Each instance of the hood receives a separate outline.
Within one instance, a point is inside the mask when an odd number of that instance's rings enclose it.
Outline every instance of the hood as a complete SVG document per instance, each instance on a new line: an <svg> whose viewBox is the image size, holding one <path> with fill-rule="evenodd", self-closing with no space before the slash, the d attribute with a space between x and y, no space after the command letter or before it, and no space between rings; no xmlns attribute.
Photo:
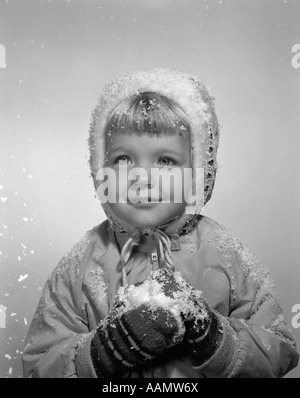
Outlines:
<svg viewBox="0 0 300 398"><path fill-rule="evenodd" d="M199 81L196 77L167 69L157 69L128 73L123 77L108 83L104 87L103 92L92 114L89 139L90 157L90 165L95 187L97 187L96 176L98 170L104 166L105 154L105 128L110 115L114 108L125 99L135 94L146 92L155 92L173 100L181 107L188 117L190 125L190 129L194 192L203 192L191 214L182 213L165 225L156 226L167 235L183 234L193 228L203 207L211 197L215 180L217 168L216 156L219 140L219 128L214 106L214 101L209 88ZM108 203L104 203L103 208L113 229L119 232L126 231L131 237L140 235L146 232L124 222L113 213ZM195 177L196 168L204 168L204 193L203 190L203 177L197 181ZM145 229L148 234L149 229Z"/></svg>

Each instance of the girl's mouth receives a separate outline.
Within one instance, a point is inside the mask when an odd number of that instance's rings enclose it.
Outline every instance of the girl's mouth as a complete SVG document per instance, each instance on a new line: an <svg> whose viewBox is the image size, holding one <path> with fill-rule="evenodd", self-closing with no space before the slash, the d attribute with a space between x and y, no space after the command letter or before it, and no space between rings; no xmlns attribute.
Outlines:
<svg viewBox="0 0 300 398"><path fill-rule="evenodd" d="M147 208L149 207L153 207L162 202L162 201L163 200L154 198L146 197L138 197L136 198L130 198L132 199L128 202L131 204L138 207L143 207Z"/></svg>
<svg viewBox="0 0 300 398"><path fill-rule="evenodd" d="M156 202L136 202L138 203L133 203L131 204L137 208L146 209L153 208L159 204Z"/></svg>

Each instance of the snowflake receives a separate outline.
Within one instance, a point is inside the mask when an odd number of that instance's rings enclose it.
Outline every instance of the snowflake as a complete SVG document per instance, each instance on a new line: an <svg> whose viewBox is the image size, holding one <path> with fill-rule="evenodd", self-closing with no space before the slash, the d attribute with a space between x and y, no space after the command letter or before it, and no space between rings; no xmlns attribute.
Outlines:
<svg viewBox="0 0 300 398"><path fill-rule="evenodd" d="M18 278L18 282L20 282L27 278L28 276L28 274L24 274L26 275L20 275L19 280Z"/></svg>

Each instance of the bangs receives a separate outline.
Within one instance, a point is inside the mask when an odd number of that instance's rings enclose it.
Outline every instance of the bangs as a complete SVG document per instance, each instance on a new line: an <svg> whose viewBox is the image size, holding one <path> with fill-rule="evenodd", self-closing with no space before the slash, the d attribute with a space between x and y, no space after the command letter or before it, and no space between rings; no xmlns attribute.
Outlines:
<svg viewBox="0 0 300 398"><path fill-rule="evenodd" d="M190 130L188 118L184 111L175 102L168 98L152 92L143 92L132 96L119 104L112 112L106 125L105 134L109 136L114 133L120 133L125 132L128 134L136 134L141 135L143 134L158 135L162 134L167 135L172 135L176 132L183 135L189 134Z"/></svg>

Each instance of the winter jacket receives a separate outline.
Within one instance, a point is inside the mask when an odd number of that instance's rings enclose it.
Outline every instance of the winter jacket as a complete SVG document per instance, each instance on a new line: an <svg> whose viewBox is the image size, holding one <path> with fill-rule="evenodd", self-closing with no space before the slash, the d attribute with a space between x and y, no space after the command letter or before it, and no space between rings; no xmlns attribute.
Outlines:
<svg viewBox="0 0 300 398"><path fill-rule="evenodd" d="M172 252L176 269L180 271L187 281L202 292L211 307L218 315L223 327L223 338L216 351L210 359L199 367L193 367L190 359L181 343L155 360L152 364L125 374L124 377L206 378L280 378L297 365L298 355L294 338L286 323L276 292L268 271L239 240L212 219L200 215L198 221L192 231L184 235L172 235ZM23 355L24 377L53 378L97 378L90 355L90 344L99 322L105 318L112 306L114 298L121 284L120 251L128 238L127 233L114 232L107 220L90 231L86 235L60 262L53 272L46 284L28 333ZM151 271L159 266L147 246L140 245L132 254L126 267L127 273L127 283L132 284L145 280Z"/></svg>

